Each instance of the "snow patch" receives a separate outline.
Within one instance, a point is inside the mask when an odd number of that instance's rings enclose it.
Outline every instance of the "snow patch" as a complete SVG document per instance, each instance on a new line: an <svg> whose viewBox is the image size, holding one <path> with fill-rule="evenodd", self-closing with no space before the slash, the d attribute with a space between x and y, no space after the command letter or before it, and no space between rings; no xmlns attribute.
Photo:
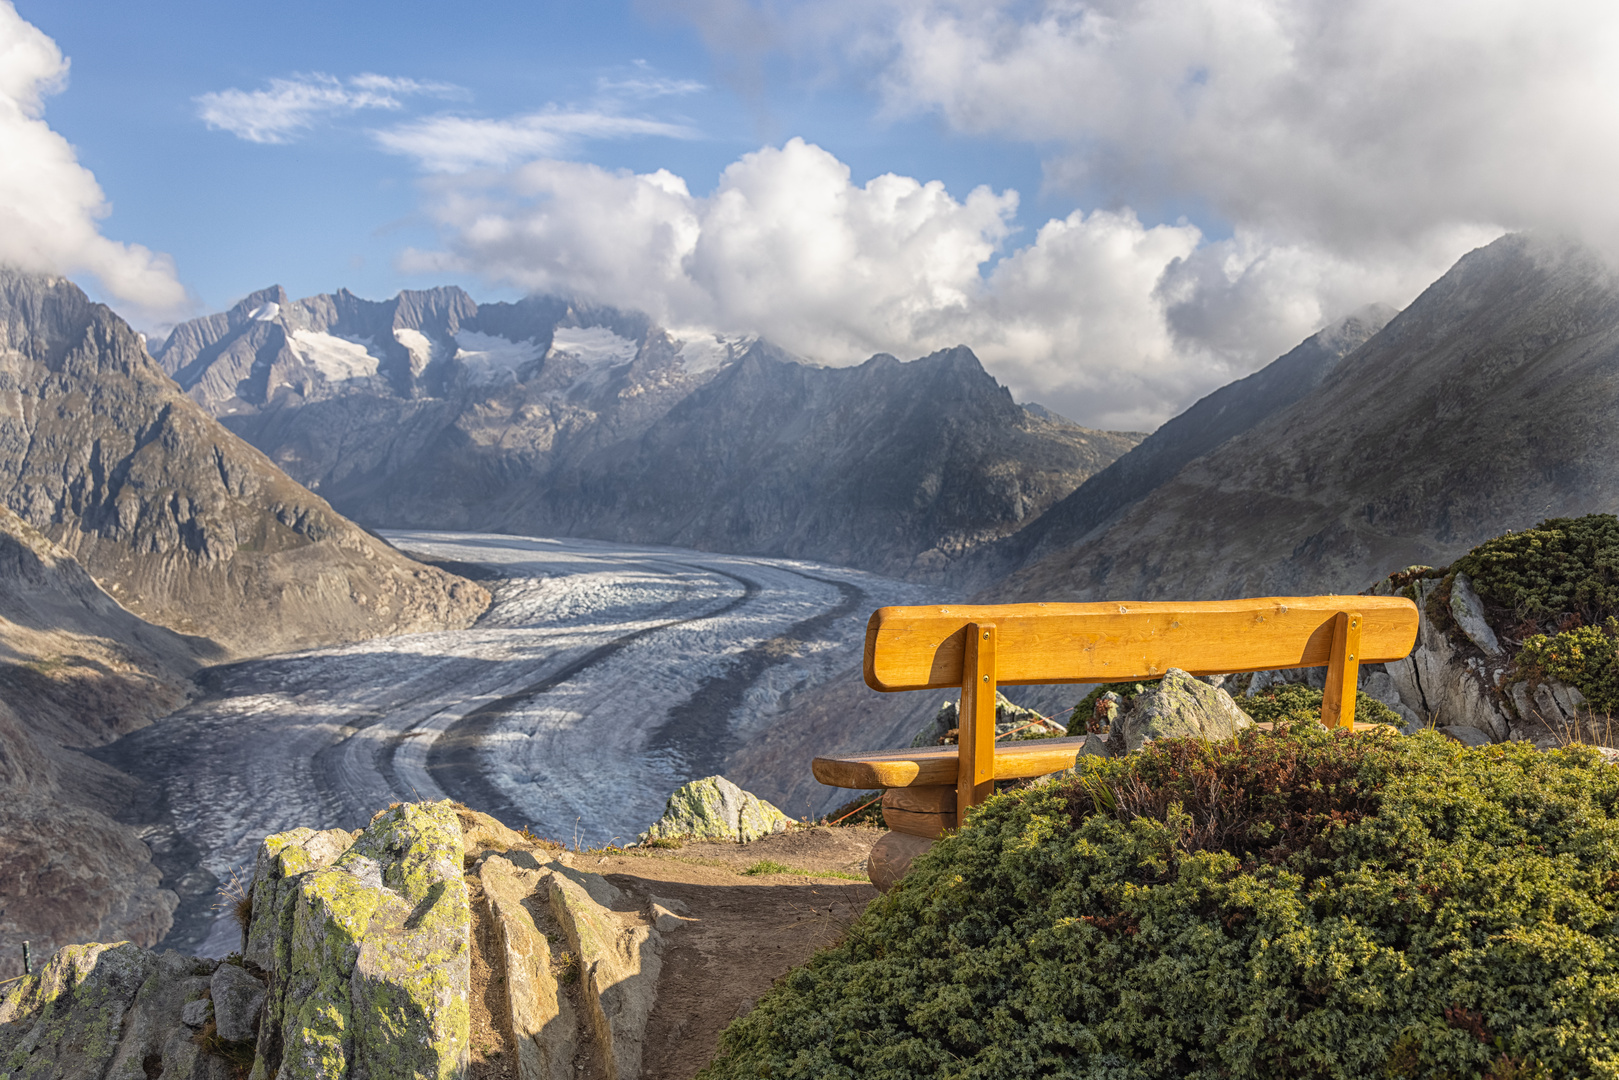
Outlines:
<svg viewBox="0 0 1619 1080"><path fill-rule="evenodd" d="M280 310L280 305L276 302L266 302L256 307L249 312L247 318L253 321L271 321L278 317Z"/></svg>
<svg viewBox="0 0 1619 1080"><path fill-rule="evenodd" d="M399 328L394 330L395 340L409 352L411 375L418 376L434 360L439 358L445 352L440 345L418 330L410 328Z"/></svg>
<svg viewBox="0 0 1619 1080"><path fill-rule="evenodd" d="M686 370L695 374L720 367L736 359L757 341L757 335L729 336L699 330L671 331L672 336L682 341L677 354Z"/></svg>
<svg viewBox="0 0 1619 1080"><path fill-rule="evenodd" d="M351 340L315 331L295 330L291 336L294 349L305 363L314 367L328 380L337 381L374 376L378 370L379 358L371 353L369 339Z"/></svg>
<svg viewBox="0 0 1619 1080"><path fill-rule="evenodd" d="M540 357L540 351L534 342L528 341L515 342L499 337L462 329L454 336L457 346L456 359L460 361L469 379L475 382L490 382L509 374L515 376L518 369Z"/></svg>
<svg viewBox="0 0 1619 1080"><path fill-rule="evenodd" d="M633 360L639 349L635 341L622 337L605 327L594 326L590 327L557 327L548 356L564 355L580 361L593 368L617 365Z"/></svg>

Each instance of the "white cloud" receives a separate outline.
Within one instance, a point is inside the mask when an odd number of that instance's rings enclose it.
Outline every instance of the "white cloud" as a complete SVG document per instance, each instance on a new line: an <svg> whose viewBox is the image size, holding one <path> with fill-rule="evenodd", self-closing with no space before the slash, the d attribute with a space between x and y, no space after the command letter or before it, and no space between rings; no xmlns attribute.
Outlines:
<svg viewBox="0 0 1619 1080"><path fill-rule="evenodd" d="M163 318L182 314L188 306L185 290L177 281L171 259L139 245L118 243L101 236L97 222L111 211L95 177L78 163L72 146L42 119L45 97L64 88L69 66L52 40L20 17L9 0L0 0L0 262L32 273L92 274L110 296L137 309L140 317Z"/></svg>
<svg viewBox="0 0 1619 1080"><path fill-rule="evenodd" d="M1373 300L1404 304L1464 252L1511 228L1573 233L1619 255L1619 204L1610 191L1619 163L1619 6L1605 0L1559 0L1533 5L1500 0L924 0L828 0L810 6L779 0L647 0L685 13L745 83L816 60L877 91L886 116L937 115L956 131L1040 146L1048 191L1120 212L1072 216L1041 228L1038 240L985 276L972 345L993 354L1019 388L1096 420L1095 390L1123 410L1118 388L1137 381L1162 419L1217 382L1260 366L1324 323ZM1091 285L1121 306L1097 319L1052 303L1035 268L1047 259L1082 277L1086 265L1119 268ZM1126 209L1191 206L1213 237L1164 226L1144 230ZM1105 236L1132 239L1138 257L1069 250ZM1177 257L1163 259L1159 245L1195 234L1198 239Z"/></svg>
<svg viewBox="0 0 1619 1080"><path fill-rule="evenodd" d="M198 115L211 129L227 131L247 141L262 143L285 143L323 119L369 109L400 110L405 96L458 97L465 92L450 84L362 73L344 80L322 72L270 79L268 89L249 91L230 89L203 94L194 99L198 107Z"/></svg>
<svg viewBox="0 0 1619 1080"><path fill-rule="evenodd" d="M618 79L603 77L597 81L598 89L604 94L645 99L673 96L682 96L703 92L709 88L703 83L695 80L671 78L657 75L645 60L635 60L632 65L634 74Z"/></svg>
<svg viewBox="0 0 1619 1080"><path fill-rule="evenodd" d="M406 253L404 270L472 273L534 292L559 292L645 310L669 325L700 326L727 333L757 332L791 350L825 362L850 364L882 350L906 357L966 341L1014 389L1097 424L1149 427L1181 404L1225 380L1204 349L1188 349L1175 338L1160 284L1173 267L1199 250L1202 235L1192 226L1145 227L1129 212L1080 214L1047 223L1030 242L989 267L1010 239L1018 195L980 187L958 201L941 184L888 174L856 186L847 166L822 149L797 139L747 155L726 169L715 192L699 198L668 171L640 175L572 162L540 161L507 172L436 178L428 182L429 204L447 238L445 251Z"/></svg>
<svg viewBox="0 0 1619 1080"><path fill-rule="evenodd" d="M446 115L425 118L372 133L380 146L386 151L415 158L419 166L430 172L455 172L478 167L505 166L517 161L563 154L581 140L649 136L695 139L697 131L684 124L619 115L609 111L552 109L512 118L496 119L471 118Z"/></svg>

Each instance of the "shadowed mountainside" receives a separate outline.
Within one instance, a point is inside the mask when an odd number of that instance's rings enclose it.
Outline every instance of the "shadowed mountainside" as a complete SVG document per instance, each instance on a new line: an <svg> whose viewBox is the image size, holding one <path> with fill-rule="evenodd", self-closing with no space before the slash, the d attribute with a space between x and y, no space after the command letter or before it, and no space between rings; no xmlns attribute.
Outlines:
<svg viewBox="0 0 1619 1080"><path fill-rule="evenodd" d="M1512 234L1467 255L1387 326L1338 364L1312 393L1190 463L1097 535L1028 565L984 595L1002 600L1183 599L1361 590L1394 568L1414 563L1445 564L1487 538L1552 517L1614 510L1619 495L1619 279L1597 253L1569 241Z"/></svg>
<svg viewBox="0 0 1619 1080"><path fill-rule="evenodd" d="M154 364L141 339L119 317L65 280L0 270L0 502L74 556L125 607L150 622L213 639L235 653L258 653L391 633L467 625L488 605L484 588L414 562L343 518L203 412Z"/></svg>

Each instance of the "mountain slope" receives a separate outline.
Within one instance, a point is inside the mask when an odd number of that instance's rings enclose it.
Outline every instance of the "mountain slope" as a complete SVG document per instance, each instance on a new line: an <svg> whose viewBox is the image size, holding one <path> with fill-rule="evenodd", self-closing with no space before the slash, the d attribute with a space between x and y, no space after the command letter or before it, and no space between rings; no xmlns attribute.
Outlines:
<svg viewBox="0 0 1619 1080"><path fill-rule="evenodd" d="M1019 408L964 348L905 364L885 355L849 370L812 367L760 341L675 339L640 315L539 297L516 304L475 305L457 289L405 294L380 304L341 294L292 302L277 288L251 295L228 313L179 327L157 354L194 398L342 511L376 526L458 528L582 536L832 560L891 573L935 576L952 568L963 554L1023 526L1137 442L1133 434L1088 431L1045 411Z"/></svg>
<svg viewBox="0 0 1619 1080"><path fill-rule="evenodd" d="M118 606L68 554L0 506L0 980L20 972L20 943L30 940L39 956L58 946L88 939L130 939L152 946L169 931L177 895L161 887L160 874L136 832L109 817L127 784L124 777L77 751L111 741L184 703L189 675L218 652L209 644L146 623Z"/></svg>
<svg viewBox="0 0 1619 1080"><path fill-rule="evenodd" d="M0 501L72 555L128 609L150 622L213 639L235 653L256 653L389 633L467 624L488 604L483 588L412 561L344 519L208 416L163 374L129 326L67 281L0 270Z"/></svg>
<svg viewBox="0 0 1619 1080"><path fill-rule="evenodd" d="M986 564L1001 575L1070 547L1125 508L1148 496L1189 462L1293 404L1317 388L1343 358L1384 327L1397 312L1385 305L1372 305L1322 330L1257 372L1219 388L1158 428L1122 457L1084 483L1036 521L987 553Z"/></svg>
<svg viewBox="0 0 1619 1080"><path fill-rule="evenodd" d="M1619 499L1619 279L1597 254L1568 241L1512 235L1471 253L1333 371L1313 393L1196 460L1090 540L1031 564L989 592L1000 599L1194 598L1359 590L1393 568L1412 563L1444 563L1504 529L1526 527L1545 517L1613 510Z"/></svg>

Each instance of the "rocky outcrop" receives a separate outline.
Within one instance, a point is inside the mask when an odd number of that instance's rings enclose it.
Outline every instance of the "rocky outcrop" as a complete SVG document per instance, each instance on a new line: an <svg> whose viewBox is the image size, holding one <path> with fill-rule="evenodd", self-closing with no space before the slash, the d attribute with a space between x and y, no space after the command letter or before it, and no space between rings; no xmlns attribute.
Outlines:
<svg viewBox="0 0 1619 1080"><path fill-rule="evenodd" d="M356 833L300 829L264 838L244 908L244 946L240 964L153 953L132 944L67 946L32 975L4 986L0 999L0 1076L38 1080L88 1076L221 1080L249 1071L259 1080L378 1080L385 1077L462 1077L468 1073L470 958L479 923L487 923L500 947L491 971L505 1015L495 1018L515 1039L521 1080L571 1080L584 1071L613 1080L637 1079L662 965L661 918L673 929L685 921L659 902L626 911L627 897L601 875L574 869L567 854L512 831L490 817L446 803L395 805ZM479 904L470 903L469 883L476 886Z"/></svg>
<svg viewBox="0 0 1619 1080"><path fill-rule="evenodd" d="M234 1072L225 1058L205 1052L195 1029L208 1026L207 998L221 966L218 961L187 958L173 952L155 954L128 942L115 945L95 944L70 946L56 952L36 973L5 986L0 1001L0 1074L15 1080L68 1080L83 1077L162 1077L166 1080L228 1080Z"/></svg>
<svg viewBox="0 0 1619 1080"><path fill-rule="evenodd" d="M1193 677L1181 669L1170 668L1155 687L1135 696L1127 707L1112 721L1107 742L1108 751L1113 757L1136 752L1148 741L1161 738L1195 737L1207 740L1227 740L1254 723L1225 690Z"/></svg>
<svg viewBox="0 0 1619 1080"><path fill-rule="evenodd" d="M1031 564L984 596L994 600L1192 599L1360 591L1393 566L1446 563L1505 528L1524 529L1542 518L1610 510L1619 500L1619 383L1611 377L1619 352L1619 280L1600 254L1563 240L1511 234L1466 256L1383 329L1338 363L1319 386L1300 400L1196 459L1097 533Z"/></svg>
<svg viewBox="0 0 1619 1080"><path fill-rule="evenodd" d="M257 959L270 952L270 989L253 1075L291 1077L459 1076L468 1064L469 906L462 870L464 847L459 820L450 804L402 804L382 813L327 865L316 865L337 845L335 836L305 831L266 839L259 865L271 868L262 882L256 873L247 956Z"/></svg>
<svg viewBox="0 0 1619 1080"><path fill-rule="evenodd" d="M515 304L476 305L458 289L441 289L374 304L345 293L293 301L276 287L249 296L229 312L182 325L158 351L164 365L196 400L341 511L371 525L515 531L812 558L922 578L953 571L965 554L1021 528L1140 440L1138 435L1087 430L1043 409L1019 407L964 347L905 363L882 354L853 369L812 367L764 342L699 336L679 341L640 315L537 297Z"/></svg>
<svg viewBox="0 0 1619 1080"><path fill-rule="evenodd" d="M393 633L468 625L488 604L484 588L412 561L341 517L187 399L149 356L140 337L113 313L64 280L0 271L0 502L76 558L122 606L149 622L212 639L235 653L251 654Z"/></svg>
<svg viewBox="0 0 1619 1080"><path fill-rule="evenodd" d="M788 829L790 821L780 810L721 776L716 775L687 783L671 794L663 816L640 835L642 841L658 839L711 839L747 842Z"/></svg>

